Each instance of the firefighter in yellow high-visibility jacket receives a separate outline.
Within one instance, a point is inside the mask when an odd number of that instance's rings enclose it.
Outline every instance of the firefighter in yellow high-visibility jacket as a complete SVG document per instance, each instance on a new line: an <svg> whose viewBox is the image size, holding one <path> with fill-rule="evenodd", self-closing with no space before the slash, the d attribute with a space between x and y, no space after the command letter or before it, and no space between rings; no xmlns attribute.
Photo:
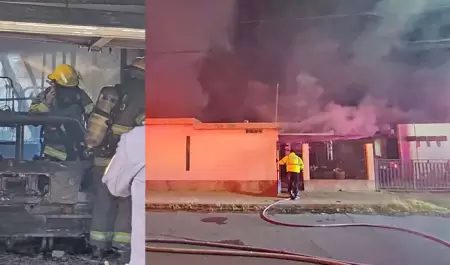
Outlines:
<svg viewBox="0 0 450 265"><path fill-rule="evenodd" d="M279 161L279 165L286 165L286 170L289 181L288 190L291 199L294 200L298 199L299 197L300 173L303 170L304 166L303 160L292 150L290 150L289 154L284 157Z"/></svg>

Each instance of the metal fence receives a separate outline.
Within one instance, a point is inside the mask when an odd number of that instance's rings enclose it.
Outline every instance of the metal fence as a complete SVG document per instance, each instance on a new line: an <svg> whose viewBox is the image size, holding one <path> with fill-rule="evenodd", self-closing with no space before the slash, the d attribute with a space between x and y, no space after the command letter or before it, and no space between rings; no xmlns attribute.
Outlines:
<svg viewBox="0 0 450 265"><path fill-rule="evenodd" d="M376 180L377 190L398 190L409 191L407 190L439 191L450 190L450 160L416 160L406 161L387 159L376 159L375 164Z"/></svg>

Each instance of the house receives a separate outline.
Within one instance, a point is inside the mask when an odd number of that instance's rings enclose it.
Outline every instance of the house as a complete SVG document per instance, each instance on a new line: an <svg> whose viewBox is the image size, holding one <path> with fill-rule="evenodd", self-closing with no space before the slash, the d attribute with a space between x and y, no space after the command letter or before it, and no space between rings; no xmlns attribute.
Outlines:
<svg viewBox="0 0 450 265"><path fill-rule="evenodd" d="M428 124L400 124L397 128L397 133L400 157L401 161L418 160L450 160L450 144L448 141L448 137L450 137L450 123L430 123Z"/></svg>
<svg viewBox="0 0 450 265"><path fill-rule="evenodd" d="M279 180L282 175L278 171L277 160L285 154L279 149L286 143L298 142L301 146L302 154L305 165L303 174L305 190L324 191L349 190L375 190L373 155L374 151L372 142L349 139L333 135L281 133L280 124L274 123L203 123L194 118L162 119L151 118L146 120L146 125L148 129L146 142L147 148L147 190L210 191L222 191L273 196L279 194L281 185ZM359 150L356 159L352 157L347 157L361 162L364 174L356 178L337 179L336 177L321 178L317 176L315 167L311 167L311 152L315 152L314 143L336 141L343 141L354 142L355 148Z"/></svg>
<svg viewBox="0 0 450 265"><path fill-rule="evenodd" d="M425 123L421 124L399 124L395 133L395 137L388 137L380 138L375 140L375 166L377 173L377 189L414 191L416 190L437 191L450 190L450 145L448 141L450 134L450 124L446 123Z"/></svg>

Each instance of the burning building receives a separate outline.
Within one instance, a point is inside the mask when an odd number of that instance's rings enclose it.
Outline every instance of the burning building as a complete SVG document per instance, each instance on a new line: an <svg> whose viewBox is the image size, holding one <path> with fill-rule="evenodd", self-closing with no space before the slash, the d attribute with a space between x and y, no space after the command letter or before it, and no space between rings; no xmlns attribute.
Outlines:
<svg viewBox="0 0 450 265"><path fill-rule="evenodd" d="M302 143L306 159L311 166L304 171L305 189L315 189L313 183L334 183L330 184L317 184L319 188L327 186L331 190L355 190L375 189L374 180L377 170L373 161L374 154L381 159L400 157L406 158L404 148L389 137L377 137L377 132L383 131L386 124L402 124L450 121L447 101L448 65L443 59L449 53L438 49L431 51L419 40L446 38L450 37L450 32L438 29L450 24L446 16L437 16L438 8L429 6L425 1L419 0L405 7L392 0L368 1L362 3L335 1L325 8L320 2L303 0L276 1L272 0L224 1L215 6L204 0L189 3L189 12L163 13L170 19L175 16L180 20L175 24L166 20L164 30L153 36L156 40L146 52L154 50L154 55L150 56L149 77L150 118L164 118L197 117L205 123L177 125L192 128L190 139L207 137L196 133L198 126L217 123L227 129L226 123L235 124L248 120L240 130L247 139L260 138L254 134L245 133L248 124L288 123L297 125L294 131L269 130L278 131L265 158L276 152L277 143ZM165 1L165 10L180 10L180 3L174 8L174 1ZM216 128L208 132L227 139L225 130ZM152 128L166 128L168 134L177 126L151 124ZM150 174L150 178L163 178L162 167ZM235 158L243 159L240 153L243 146L236 147ZM272 167L269 173L271 182L278 178ZM179 171L181 175L196 178L195 174ZM249 143L249 150L264 153ZM168 136L155 135L156 139L172 139ZM416 138L425 144L430 138ZM185 149L186 144L181 140L179 148ZM359 183L350 185L340 187L341 183ZM442 144L444 138L432 138ZM179 31L180 24L185 30L182 35ZM159 49L165 51L157 56ZM234 176L243 176L233 171ZM192 142L191 149L197 148Z"/></svg>
<svg viewBox="0 0 450 265"><path fill-rule="evenodd" d="M277 195L281 190L284 177L284 173L279 171L277 161L285 155L283 148L288 143L299 143L302 147L302 155L305 165L305 169L303 173L304 183L304 189L308 191L335 191L339 190L356 191L375 190L374 171L373 146L371 142L360 140L344 143L347 138L334 135L282 133L280 124L274 123L203 123L195 119L148 119L145 124L149 127L147 142L148 147L147 156L147 190L204 191L224 191L250 194ZM354 157L353 161L346 158L350 156Z"/></svg>

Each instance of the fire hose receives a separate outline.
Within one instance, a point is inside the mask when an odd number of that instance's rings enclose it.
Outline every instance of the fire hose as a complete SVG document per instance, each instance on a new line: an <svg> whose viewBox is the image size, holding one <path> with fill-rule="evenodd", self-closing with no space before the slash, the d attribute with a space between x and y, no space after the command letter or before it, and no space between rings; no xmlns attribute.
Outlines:
<svg viewBox="0 0 450 265"><path fill-rule="evenodd" d="M171 244L186 245L206 247L205 249L191 249L183 248L161 247L146 245L146 252L199 255L224 256L249 257L302 262L306 263L326 265L365 265L365 264L320 257L272 249L263 248L211 242L195 240L159 239L147 239L146 244ZM290 199L283 199L272 204L263 209L260 213L260 219L271 224L290 227L309 228L355 227L361 227L376 228L392 230L406 233L421 237L446 247L450 249L450 243L444 240L421 232L399 227L366 223L350 223L328 224L300 224L288 223L274 220L268 217L267 213L270 209L284 201ZM206 249L208 248L217 248L215 249Z"/></svg>

